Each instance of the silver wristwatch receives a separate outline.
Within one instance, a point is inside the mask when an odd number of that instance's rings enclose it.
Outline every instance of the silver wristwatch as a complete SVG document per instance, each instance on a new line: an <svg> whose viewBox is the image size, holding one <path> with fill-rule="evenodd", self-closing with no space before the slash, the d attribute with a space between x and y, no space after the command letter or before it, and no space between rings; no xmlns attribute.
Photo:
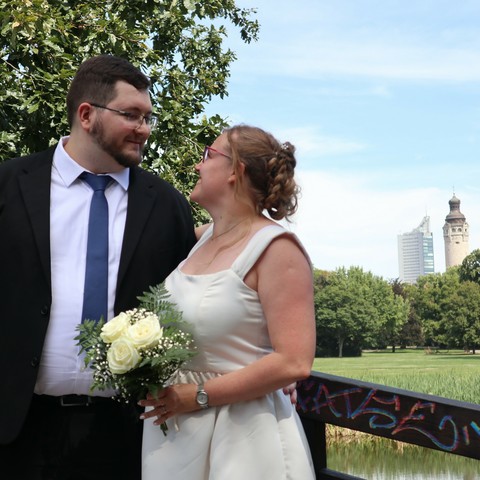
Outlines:
<svg viewBox="0 0 480 480"><path fill-rule="evenodd" d="M206 391L205 392L203 383L200 383L197 387L196 401L200 408L205 409L209 408L208 401L208 395Z"/></svg>

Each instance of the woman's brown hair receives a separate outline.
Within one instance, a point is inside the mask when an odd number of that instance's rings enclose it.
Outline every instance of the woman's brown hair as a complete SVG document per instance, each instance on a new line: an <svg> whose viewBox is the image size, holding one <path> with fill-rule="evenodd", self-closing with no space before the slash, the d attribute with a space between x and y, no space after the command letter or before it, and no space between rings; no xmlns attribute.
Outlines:
<svg viewBox="0 0 480 480"><path fill-rule="evenodd" d="M237 125L225 130L232 154L233 167L239 181L239 188L245 185L240 170L240 164L245 165L245 175L248 179L257 214L262 213L265 209L274 220L279 220L287 218L295 213L297 206L299 189L294 179L294 170L297 162L294 155L295 147L288 142L281 144L269 133L259 128L246 125Z"/></svg>

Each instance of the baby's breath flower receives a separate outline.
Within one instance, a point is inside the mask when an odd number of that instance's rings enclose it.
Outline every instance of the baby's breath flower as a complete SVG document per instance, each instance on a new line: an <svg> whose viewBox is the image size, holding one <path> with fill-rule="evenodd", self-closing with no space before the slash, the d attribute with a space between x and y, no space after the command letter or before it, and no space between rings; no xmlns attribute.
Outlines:
<svg viewBox="0 0 480 480"><path fill-rule="evenodd" d="M131 403L146 397L148 391L162 386L185 361L195 354L192 334L181 328L181 315L172 303L167 300L166 291L163 286L152 288L143 298L143 303L140 307L123 312L106 324L86 321L77 327L80 333L76 338L87 361L93 370L93 381L91 389L113 389L117 392L114 398L125 403ZM128 348L117 349L117 357L112 365L112 348L117 341L128 343ZM171 349L175 349L175 355L172 355ZM116 324L109 324L115 320Z"/></svg>

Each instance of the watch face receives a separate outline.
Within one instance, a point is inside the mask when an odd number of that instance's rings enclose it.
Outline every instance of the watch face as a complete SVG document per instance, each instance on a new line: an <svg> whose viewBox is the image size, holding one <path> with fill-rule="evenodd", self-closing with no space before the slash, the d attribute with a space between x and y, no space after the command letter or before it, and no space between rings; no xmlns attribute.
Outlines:
<svg viewBox="0 0 480 480"><path fill-rule="evenodd" d="M200 405L204 405L208 403L208 396L206 392L202 391L201 391L197 393L197 401Z"/></svg>

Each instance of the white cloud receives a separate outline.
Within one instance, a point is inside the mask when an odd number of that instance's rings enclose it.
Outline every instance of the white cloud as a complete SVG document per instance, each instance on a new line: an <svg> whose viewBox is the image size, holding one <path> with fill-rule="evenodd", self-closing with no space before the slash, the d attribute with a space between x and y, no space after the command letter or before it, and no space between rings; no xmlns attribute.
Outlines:
<svg viewBox="0 0 480 480"><path fill-rule="evenodd" d="M248 45L237 44L238 36L234 36L234 49L243 61L232 66L239 73L248 71L270 76L280 75L298 78L320 79L326 76L359 77L421 81L469 82L480 80L480 59L478 29L475 25L469 26L465 24L480 13L478 6L468 8L463 1L454 8L446 2L441 6L427 2L402 3L394 2L342 1L307 2L285 15L285 7L290 9L290 2L280 1L277 9L272 9L267 5L258 9L258 17L261 27L259 41Z"/></svg>
<svg viewBox="0 0 480 480"><path fill-rule="evenodd" d="M303 190L299 211L292 227L304 242L317 268L332 270L340 266L358 265L386 278L398 277L397 235L416 228L425 214L430 215L434 241L436 271L444 271L443 227L453 186L470 225L470 250L480 247L480 193L475 181L480 173L478 155L480 55L480 3L476 1L419 0L411 3L394 0L303 0L292 7L291 0L257 0L253 6L251 0L238 0L242 7L258 6L258 18L261 28L259 42L242 45L237 34L228 39L239 60L232 65L231 96L224 102L217 102L214 108L236 112L236 119L268 129L281 141L290 140L297 148L298 178ZM472 82L459 85L455 82Z"/></svg>
<svg viewBox="0 0 480 480"><path fill-rule="evenodd" d="M444 271L444 250L442 226L449 211L448 201L453 194L436 188L399 189L387 191L372 185L369 176L351 176L347 173L340 175L316 171L298 171L298 181L303 190L299 203L299 209L290 228L300 237L311 257L315 267L320 269L333 270L341 266L359 266L385 278L396 278L398 274L397 235L410 231L417 227L425 214L429 214L434 238L435 262L435 271L440 272ZM480 195L478 191L469 191L457 196L462 200L461 209L470 224L470 250L480 247L480 232L474 221L480 214Z"/></svg>
<svg viewBox="0 0 480 480"><path fill-rule="evenodd" d="M315 159L327 156L349 154L356 153L366 149L368 147L362 143L338 137L322 134L317 126L303 126L286 129L276 132L276 136L283 141L289 140L296 146L296 154L298 158L315 155Z"/></svg>
<svg viewBox="0 0 480 480"><path fill-rule="evenodd" d="M245 47L244 61L233 66L233 70L238 74L254 71L258 74L273 76L280 73L284 76L313 79L339 75L343 77L352 76L380 79L422 81L470 82L480 80L480 54L477 50L455 47L430 46L426 44L412 44L406 40L398 44L386 38L378 38L371 40L353 40L321 38L297 38L287 45L278 44L275 40L264 44L260 43L254 48L250 45ZM309 45L308 49L303 47Z"/></svg>

